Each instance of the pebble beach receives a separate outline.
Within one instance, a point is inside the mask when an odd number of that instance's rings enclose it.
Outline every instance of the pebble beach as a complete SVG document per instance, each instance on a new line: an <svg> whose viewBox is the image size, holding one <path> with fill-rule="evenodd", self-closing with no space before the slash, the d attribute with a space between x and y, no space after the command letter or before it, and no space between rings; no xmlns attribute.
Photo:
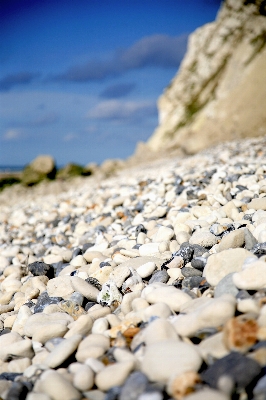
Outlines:
<svg viewBox="0 0 266 400"><path fill-rule="evenodd" d="M4 400L215 400L266 400L266 137L224 143L191 156L165 158L119 171L114 176L104 177L95 176L64 181L45 182L29 189L16 184L0 192L0 398Z"/></svg>

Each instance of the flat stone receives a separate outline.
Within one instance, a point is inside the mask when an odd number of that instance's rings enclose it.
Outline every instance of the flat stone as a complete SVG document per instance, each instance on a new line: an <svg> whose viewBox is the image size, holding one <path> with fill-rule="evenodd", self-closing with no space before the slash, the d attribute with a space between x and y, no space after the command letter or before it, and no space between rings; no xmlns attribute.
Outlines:
<svg viewBox="0 0 266 400"><path fill-rule="evenodd" d="M61 365L70 355L74 353L82 339L82 335L76 335L64 340L54 348L48 356L44 361L44 364L48 366L50 368L55 368Z"/></svg>
<svg viewBox="0 0 266 400"><path fill-rule="evenodd" d="M221 296L224 294L231 294L234 296L236 296L239 291L235 285L233 281L233 277L234 273L230 273L225 276L225 277L221 279L215 288L214 293L214 297L216 298Z"/></svg>
<svg viewBox="0 0 266 400"><path fill-rule="evenodd" d="M208 231L199 230L199 231L194 232L192 236L190 237L189 242L191 244L197 244L204 247L209 248L215 245L218 241L217 237L210 232Z"/></svg>
<svg viewBox="0 0 266 400"><path fill-rule="evenodd" d="M140 256L144 257L145 256L151 256L159 252L159 243L148 243L141 245L139 248L139 252Z"/></svg>
<svg viewBox="0 0 266 400"><path fill-rule="evenodd" d="M246 250L241 248L237 248L235 249L230 249L214 254L210 255L207 260L207 263L203 271L203 275L206 279L210 285L215 286L219 283L220 280L230 273L235 272L241 271L242 266L245 259L249 257L253 256L253 254Z"/></svg>
<svg viewBox="0 0 266 400"><path fill-rule="evenodd" d="M186 395L186 400L229 400L228 396L220 391L219 391L212 389L208 388L204 389L203 389L196 392L187 396Z"/></svg>
<svg viewBox="0 0 266 400"><path fill-rule="evenodd" d="M75 290L72 285L71 282L71 277L69 276L60 276L56 278L54 278L49 280L47 284L47 291L49 296L52 297L63 297L71 295Z"/></svg>
<svg viewBox="0 0 266 400"><path fill-rule="evenodd" d="M175 233L174 234L174 230L168 227L162 226L160 226L157 232L153 238L153 240L156 244L157 241L159 243L165 241L171 240Z"/></svg>
<svg viewBox="0 0 266 400"><path fill-rule="evenodd" d="M46 314L42 313L34 314L30 317L29 317L24 326L24 335L31 337L35 341L43 343L54 337L63 337L68 330L67 326L71 322L73 322L73 318L67 314L62 312L58 312L50 314Z"/></svg>
<svg viewBox="0 0 266 400"><path fill-rule="evenodd" d="M121 288L125 280L129 277L130 273L130 271L129 267L125 266L118 266L112 271L109 277L109 279L113 280L118 288Z"/></svg>
<svg viewBox="0 0 266 400"><path fill-rule="evenodd" d="M72 277L71 278L71 283L74 290L80 293L86 298L91 301L96 301L99 294L99 290L94 286L83 279L75 276L74 276Z"/></svg>
<svg viewBox="0 0 266 400"><path fill-rule="evenodd" d="M104 352L108 349L110 345L109 338L101 334L91 334L84 339L82 341L79 345L78 350L76 354L76 357L77 361L81 362L85 362L86 359L91 357L96 358L97 358L105 353ZM100 354L98 355L95 354Z"/></svg>
<svg viewBox="0 0 266 400"><path fill-rule="evenodd" d="M236 248L241 247L244 245L245 241L245 233L244 229L237 229L224 236L219 244L219 250L220 252L231 248Z"/></svg>
<svg viewBox="0 0 266 400"><path fill-rule="evenodd" d="M75 388L82 392L90 390L93 387L94 383L94 373L92 369L87 365L83 365L81 364L74 375L73 384Z"/></svg>
<svg viewBox="0 0 266 400"><path fill-rule="evenodd" d="M185 303L191 299L190 296L180 290L173 287L174 286L169 286L162 284L163 286L154 289L145 295L144 297L150 304L154 304L159 302L163 302L167 304L170 308L171 310L175 311L179 311L180 309L181 304Z"/></svg>
<svg viewBox="0 0 266 400"><path fill-rule="evenodd" d="M134 367L134 362L130 361L127 361L123 362L119 362L112 365L106 367L96 375L95 379L95 383L100 390L105 391L106 391L115 386L119 386L123 385L129 374L133 369Z"/></svg>
<svg viewBox="0 0 266 400"><path fill-rule="evenodd" d="M198 348L203 359L208 363L210 358L211 357L215 359L219 359L229 354L229 349L225 346L224 341L224 334L223 332L219 332L215 334L214 334L209 337L206 338L199 343Z"/></svg>
<svg viewBox="0 0 266 400"><path fill-rule="evenodd" d="M69 324L68 327L69 330L67 332L64 336L64 338L69 338L75 335L79 335L86 336L91 330L93 323L93 322L92 318L88 315L81 315L77 320Z"/></svg>
<svg viewBox="0 0 266 400"><path fill-rule="evenodd" d="M256 198L252 200L251 201L251 202L247 204L248 209L261 210L266 210L266 197L261 197L263 198Z"/></svg>
<svg viewBox="0 0 266 400"><path fill-rule="evenodd" d="M233 275L233 282L237 288L241 289L252 290L258 290L262 289L266 287L266 263L263 261L258 260L258 261L248 264L246 268L238 272Z"/></svg>
<svg viewBox="0 0 266 400"><path fill-rule="evenodd" d="M10 356L11 355L18 358L22 358L26 357L31 359L34 355L34 353L32 349L32 342L30 339L26 338L26 339L14 341L13 343L7 344L3 347L0 348L0 359L3 361L7 361Z"/></svg>
<svg viewBox="0 0 266 400"><path fill-rule="evenodd" d="M164 340L166 341L161 341L159 347L157 342L149 345L146 347L141 367L141 371L152 381L166 383L171 376L181 374L188 371L198 371L201 364L202 360L196 348L192 345L174 340Z"/></svg>
<svg viewBox="0 0 266 400"><path fill-rule="evenodd" d="M149 262L142 265L136 269L137 273L142 277L140 278L145 278L149 276L154 272L156 268L156 264L153 262Z"/></svg>
<svg viewBox="0 0 266 400"><path fill-rule="evenodd" d="M82 398L81 392L76 389L71 382L58 372L53 370L47 370L41 375L41 379L37 382L38 384L36 388L36 391L47 394L51 399L56 400L78 400Z"/></svg>
<svg viewBox="0 0 266 400"><path fill-rule="evenodd" d="M185 337L191 337L199 330L203 329L207 327L211 327L216 328L222 325L229 319L233 317L235 312L235 300L233 296L229 295L224 295L220 297L213 299L209 299L201 304L199 301L199 306L193 311L189 312L186 314L180 314L174 319L173 324L178 334ZM199 299L195 299L197 300L192 301L191 305Z"/></svg>
<svg viewBox="0 0 266 400"><path fill-rule="evenodd" d="M144 336L145 344L148 345L155 343L158 343L165 340L175 340L179 341L179 339L175 330L173 326L170 322L163 318L156 318L154 321L150 322L146 328L144 330Z"/></svg>

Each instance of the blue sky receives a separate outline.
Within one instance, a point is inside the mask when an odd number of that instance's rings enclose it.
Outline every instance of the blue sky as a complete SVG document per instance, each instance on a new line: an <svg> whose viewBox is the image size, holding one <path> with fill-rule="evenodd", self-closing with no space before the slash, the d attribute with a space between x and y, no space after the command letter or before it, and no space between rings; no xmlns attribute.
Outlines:
<svg viewBox="0 0 266 400"><path fill-rule="evenodd" d="M0 0L0 165L25 165L39 154L51 154L59 166L73 161L84 165L92 161L100 163L107 158L125 158L133 154L137 141L147 141L157 125L157 100L176 73L186 50L188 34L200 26L215 19L220 4L220 0Z"/></svg>

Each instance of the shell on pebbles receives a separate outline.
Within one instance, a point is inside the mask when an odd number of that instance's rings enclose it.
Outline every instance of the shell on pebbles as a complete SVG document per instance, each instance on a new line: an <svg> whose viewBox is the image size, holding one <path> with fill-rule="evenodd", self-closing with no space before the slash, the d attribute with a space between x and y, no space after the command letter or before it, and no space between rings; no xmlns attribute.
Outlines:
<svg viewBox="0 0 266 400"><path fill-rule="evenodd" d="M122 301L122 296L117 287L114 281L110 280L109 280L102 286L102 290L100 292L97 297L97 302L104 306L110 306L116 304L116 305L120 305Z"/></svg>

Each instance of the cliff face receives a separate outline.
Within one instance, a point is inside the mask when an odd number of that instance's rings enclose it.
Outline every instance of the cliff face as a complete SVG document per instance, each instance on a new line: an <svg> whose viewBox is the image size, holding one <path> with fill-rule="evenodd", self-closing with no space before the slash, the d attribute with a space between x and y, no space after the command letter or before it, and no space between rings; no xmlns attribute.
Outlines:
<svg viewBox="0 0 266 400"><path fill-rule="evenodd" d="M156 152L165 149L179 148L188 153L194 153L206 147L221 141L252 136L266 135L266 0L225 0L218 14L216 21L197 29L189 38L188 50L181 65L178 73L158 101L159 117L159 125L147 143L148 147Z"/></svg>

